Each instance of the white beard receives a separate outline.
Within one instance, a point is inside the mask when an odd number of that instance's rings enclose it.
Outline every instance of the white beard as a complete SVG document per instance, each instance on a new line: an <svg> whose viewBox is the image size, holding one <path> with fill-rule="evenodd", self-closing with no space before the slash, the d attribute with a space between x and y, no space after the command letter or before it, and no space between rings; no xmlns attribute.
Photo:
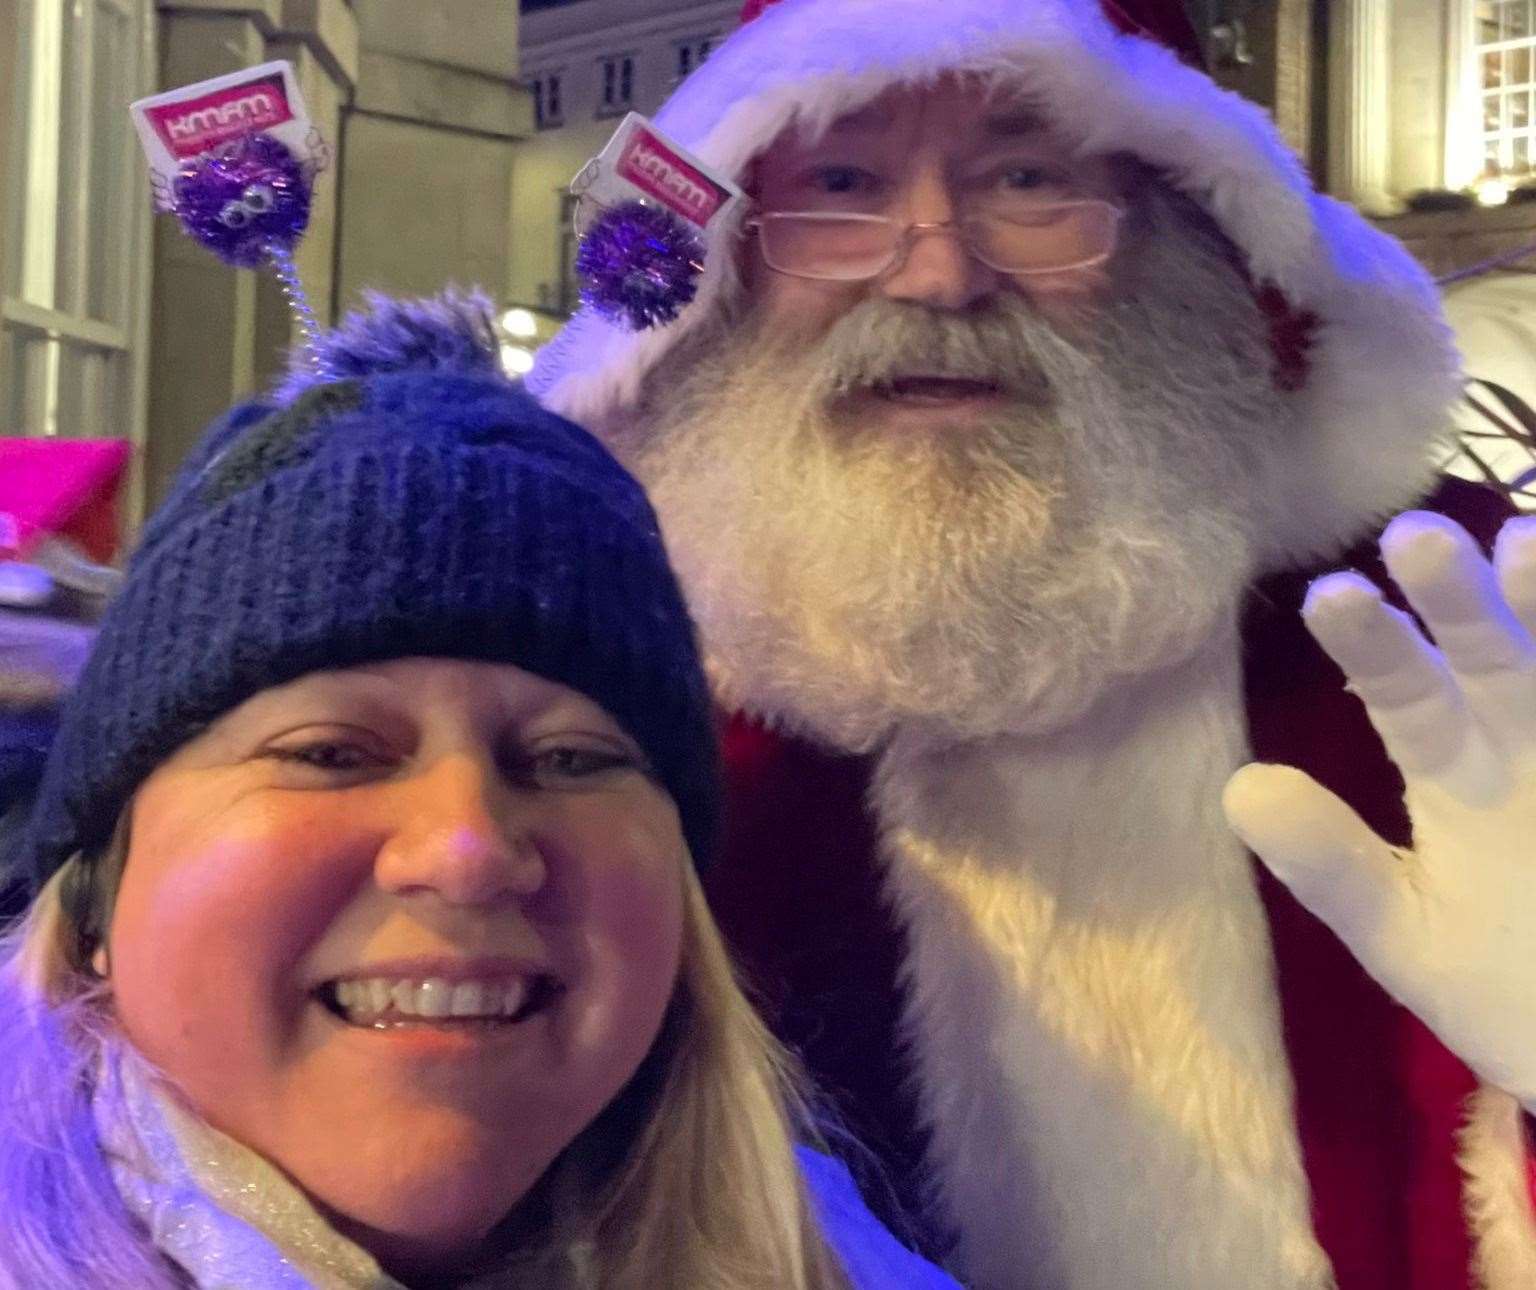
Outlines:
<svg viewBox="0 0 1536 1290"><path fill-rule="evenodd" d="M1280 464L1291 413L1270 383L1267 332L1246 288L1200 233L1154 202L1145 241L1121 259L1114 299L1087 323L1090 341L1067 339L1012 296L979 316L942 315L919 307L871 300L847 314L821 339L761 336L749 321L726 319L678 347L652 376L648 404L607 436L646 484L657 507L723 702L848 751L871 750L900 725L954 738L1057 730L1079 719L1115 684L1188 658L1218 627L1251 577L1265 518L1265 477ZM991 426L885 438L844 424L828 409L842 392L908 369L994 379L1017 394Z"/></svg>

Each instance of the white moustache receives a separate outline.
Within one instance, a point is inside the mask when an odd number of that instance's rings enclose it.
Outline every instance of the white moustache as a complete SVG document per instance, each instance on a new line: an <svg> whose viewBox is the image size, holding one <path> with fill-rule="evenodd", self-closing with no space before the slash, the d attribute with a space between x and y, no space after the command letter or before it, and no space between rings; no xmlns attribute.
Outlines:
<svg viewBox="0 0 1536 1290"><path fill-rule="evenodd" d="M1023 299L1000 298L981 312L961 317L915 305L879 300L868 301L846 314L800 360L810 372L815 391L825 402L861 389L891 385L905 379L928 378L985 384L1035 406L1049 400L1053 388L1062 377L1081 371L1090 357L1034 314Z"/></svg>

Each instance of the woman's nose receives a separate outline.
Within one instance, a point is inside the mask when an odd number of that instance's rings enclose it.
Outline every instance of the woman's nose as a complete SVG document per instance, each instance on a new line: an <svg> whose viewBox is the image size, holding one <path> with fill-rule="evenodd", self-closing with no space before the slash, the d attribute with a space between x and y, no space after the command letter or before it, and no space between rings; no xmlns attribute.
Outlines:
<svg viewBox="0 0 1536 1290"><path fill-rule="evenodd" d="M545 860L535 835L533 816L536 807L527 794L505 783L493 763L468 756L447 757L424 774L400 786L408 796L401 804L401 824L381 849L375 864L375 881L394 894L432 893L451 905L492 905L535 896L548 878Z"/></svg>

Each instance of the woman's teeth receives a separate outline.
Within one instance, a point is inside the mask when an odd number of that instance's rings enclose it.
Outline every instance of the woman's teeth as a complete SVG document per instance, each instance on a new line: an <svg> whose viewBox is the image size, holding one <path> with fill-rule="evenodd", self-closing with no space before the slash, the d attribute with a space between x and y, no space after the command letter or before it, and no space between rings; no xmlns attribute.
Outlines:
<svg viewBox="0 0 1536 1290"><path fill-rule="evenodd" d="M323 993L335 1012L352 1025L377 1026L401 1024L481 1022L508 1022L519 1019L537 1000L534 996L547 993L537 978L513 978L479 981L451 981L439 978L411 979L364 978L333 982Z"/></svg>

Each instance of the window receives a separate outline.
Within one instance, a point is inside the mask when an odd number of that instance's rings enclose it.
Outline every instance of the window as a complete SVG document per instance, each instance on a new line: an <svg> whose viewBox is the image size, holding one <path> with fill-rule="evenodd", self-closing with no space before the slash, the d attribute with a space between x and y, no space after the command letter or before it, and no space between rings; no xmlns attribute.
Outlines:
<svg viewBox="0 0 1536 1290"><path fill-rule="evenodd" d="M0 434L83 437L126 436L142 442L149 205L143 164L126 105L151 89L151 0L19 0L16 47L0 51L0 92L10 94L10 137L0 147Z"/></svg>
<svg viewBox="0 0 1536 1290"><path fill-rule="evenodd" d="M675 81L681 82L706 60L719 38L716 33L692 38L676 43Z"/></svg>
<svg viewBox="0 0 1536 1290"><path fill-rule="evenodd" d="M1536 85L1533 63L1536 59L1536 28L1533 24L1533 0L1480 0L1476 3L1474 48L1477 80L1481 101L1482 175L1492 177L1526 177L1536 170L1536 144L1533 140L1533 89Z"/></svg>
<svg viewBox="0 0 1536 1290"><path fill-rule="evenodd" d="M579 305L580 285L576 278L575 265L578 243L575 227L577 196L562 189L558 194L559 206L559 221L557 226L560 231L558 296L551 304L561 313L569 316Z"/></svg>
<svg viewBox="0 0 1536 1290"><path fill-rule="evenodd" d="M563 125L562 72L548 72L534 79L531 86L534 95L536 123L538 130L556 128Z"/></svg>
<svg viewBox="0 0 1536 1290"><path fill-rule="evenodd" d="M609 56L600 60L601 93L598 116L612 115L628 111L633 106L635 61L631 54Z"/></svg>

